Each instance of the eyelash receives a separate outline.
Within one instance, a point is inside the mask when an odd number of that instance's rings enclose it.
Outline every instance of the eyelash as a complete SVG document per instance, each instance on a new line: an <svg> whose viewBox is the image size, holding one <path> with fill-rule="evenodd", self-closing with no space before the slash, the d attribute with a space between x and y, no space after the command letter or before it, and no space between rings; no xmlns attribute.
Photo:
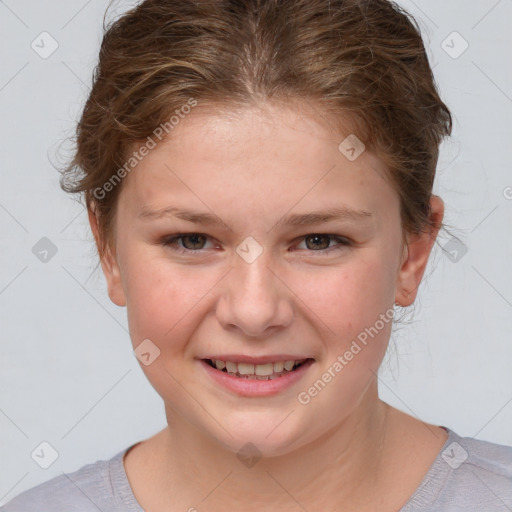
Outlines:
<svg viewBox="0 0 512 512"><path fill-rule="evenodd" d="M164 238L161 243L164 247L169 247L171 250L180 254L195 255L193 256L200 255L207 249L187 249L182 247L178 247L176 244L179 240L189 236L198 236L205 237L209 240L211 237L201 233L181 233L173 236ZM324 255L333 251L336 251L351 246L352 244L347 238L325 233L311 233L300 238L301 242L307 238L313 236L322 236L330 238L330 240L335 240L339 243L335 246L324 249L313 250L305 249L307 252L314 253L318 253Z"/></svg>

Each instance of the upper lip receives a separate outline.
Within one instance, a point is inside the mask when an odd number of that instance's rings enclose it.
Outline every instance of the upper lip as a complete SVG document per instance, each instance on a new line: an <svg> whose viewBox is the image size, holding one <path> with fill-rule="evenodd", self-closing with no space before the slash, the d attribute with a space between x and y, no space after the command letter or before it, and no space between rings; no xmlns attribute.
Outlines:
<svg viewBox="0 0 512 512"><path fill-rule="evenodd" d="M253 364L264 364L272 362L291 361L300 361L313 358L306 356L284 354L268 355L256 357L247 356L247 355L226 354L222 355L218 355L203 357L199 359L208 359L213 361L220 360L226 362Z"/></svg>

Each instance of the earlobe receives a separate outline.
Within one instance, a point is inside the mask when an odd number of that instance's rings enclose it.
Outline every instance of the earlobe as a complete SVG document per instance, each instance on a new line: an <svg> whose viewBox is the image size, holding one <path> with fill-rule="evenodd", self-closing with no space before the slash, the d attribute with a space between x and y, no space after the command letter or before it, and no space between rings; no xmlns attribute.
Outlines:
<svg viewBox="0 0 512 512"><path fill-rule="evenodd" d="M108 294L113 303L121 307L126 305L126 300L122 284L119 266L110 246L108 246L100 262L107 284ZM90 207L88 210L88 214L90 226L95 239L98 250L101 246L100 242L101 238L99 230L97 217L94 211Z"/></svg>
<svg viewBox="0 0 512 512"><path fill-rule="evenodd" d="M408 306L412 304L417 296L417 292L426 268L430 254L443 220L444 212L444 205L442 200L437 196L432 196L430 203L431 208L430 219L434 226L427 226L426 231L418 234L408 234L407 238L401 258L401 263L398 274L395 295L395 302L402 306Z"/></svg>

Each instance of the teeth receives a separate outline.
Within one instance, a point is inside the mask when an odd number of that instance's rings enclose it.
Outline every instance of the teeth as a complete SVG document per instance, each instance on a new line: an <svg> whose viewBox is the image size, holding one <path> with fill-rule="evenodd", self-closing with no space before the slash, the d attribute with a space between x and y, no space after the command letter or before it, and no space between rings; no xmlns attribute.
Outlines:
<svg viewBox="0 0 512 512"><path fill-rule="evenodd" d="M293 369L295 362L293 361L286 361L284 364L284 369L288 370L286 371L291 371Z"/></svg>
<svg viewBox="0 0 512 512"><path fill-rule="evenodd" d="M255 374L259 376L268 376L274 373L274 367L273 363L269 363L265 364L255 365Z"/></svg>
<svg viewBox="0 0 512 512"><path fill-rule="evenodd" d="M283 371L284 367L284 362L277 362L273 363L273 368L275 373L278 373Z"/></svg>
<svg viewBox="0 0 512 512"><path fill-rule="evenodd" d="M235 373L238 371L237 364L232 362L226 362L226 369L228 373Z"/></svg>
<svg viewBox="0 0 512 512"><path fill-rule="evenodd" d="M292 371L296 365L305 361L306 360L295 360L272 362L263 364L237 363L229 361L216 360L212 362L218 370L226 370L227 373L231 375L243 375L250 379L267 380L279 377L283 372L283 370Z"/></svg>
<svg viewBox="0 0 512 512"><path fill-rule="evenodd" d="M242 363L238 363L238 372L242 375L254 375L254 373L255 365L253 364Z"/></svg>

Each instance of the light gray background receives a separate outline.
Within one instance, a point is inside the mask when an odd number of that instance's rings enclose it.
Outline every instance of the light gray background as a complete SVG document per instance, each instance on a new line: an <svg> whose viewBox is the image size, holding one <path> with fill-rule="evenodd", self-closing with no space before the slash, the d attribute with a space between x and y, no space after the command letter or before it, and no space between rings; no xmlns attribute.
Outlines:
<svg viewBox="0 0 512 512"><path fill-rule="evenodd" d="M145 378L131 350L125 311L109 302L102 273L97 269L94 249L84 208L59 189L58 176L47 155L54 161L59 142L70 136L90 86L102 34L101 26L106 0L40 2L33 0L0 0L0 95L2 151L0 201L0 318L1 322L0 413L0 505L22 491L56 475L111 456L135 442L149 436L166 426L162 401ZM444 235L431 258L411 324L394 335L397 353L390 349L381 373L380 394L385 401L424 420L453 428L458 434L512 446L512 279L511 264L512 178L510 167L510 129L512 118L511 1L405 0L399 2L419 20L442 97L453 112L455 123L452 141L443 144L435 190L446 202L446 221L455 227L469 251L456 263L440 248L450 240ZM60 456L48 469L42 469L30 456L43 440L53 446ZM51 34L60 47L45 60L30 47L43 30ZM58 252L45 263L36 258L31 249L44 236L56 245ZM470 44L467 50L455 59L444 50L459 53L463 43L456 31ZM129 4L124 2L110 13L120 12Z"/></svg>

